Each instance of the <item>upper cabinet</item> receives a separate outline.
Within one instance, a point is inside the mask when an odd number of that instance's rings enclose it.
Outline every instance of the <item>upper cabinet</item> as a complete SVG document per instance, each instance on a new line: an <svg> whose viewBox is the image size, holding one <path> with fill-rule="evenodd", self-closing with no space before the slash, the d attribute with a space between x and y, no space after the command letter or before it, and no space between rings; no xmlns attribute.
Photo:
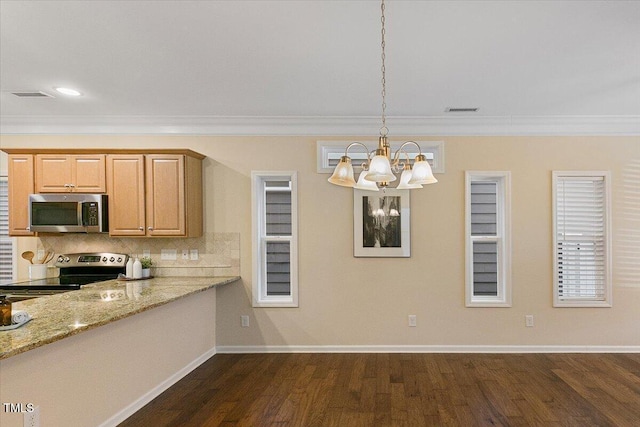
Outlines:
<svg viewBox="0 0 640 427"><path fill-rule="evenodd" d="M159 153L140 155L107 155L107 165L110 225L110 235L115 236L184 237L193 237L202 236L203 224L202 162L200 158L182 154L167 154Z"/></svg>
<svg viewBox="0 0 640 427"><path fill-rule="evenodd" d="M106 171L104 154L36 154L36 193L60 193L65 192L88 193L106 193Z"/></svg>
<svg viewBox="0 0 640 427"><path fill-rule="evenodd" d="M202 160L206 157L190 150L178 149L92 149L82 150L60 149L3 149L9 156L9 235L34 235L28 229L28 195L32 193L108 193L109 228L111 236L150 237L200 237L203 232L203 197Z"/></svg>
<svg viewBox="0 0 640 427"><path fill-rule="evenodd" d="M34 192L34 162L33 155L29 154L10 154L8 157L8 192L9 214L8 218L9 226L9 235L14 236L29 236L35 234L29 231L28 214L28 195Z"/></svg>

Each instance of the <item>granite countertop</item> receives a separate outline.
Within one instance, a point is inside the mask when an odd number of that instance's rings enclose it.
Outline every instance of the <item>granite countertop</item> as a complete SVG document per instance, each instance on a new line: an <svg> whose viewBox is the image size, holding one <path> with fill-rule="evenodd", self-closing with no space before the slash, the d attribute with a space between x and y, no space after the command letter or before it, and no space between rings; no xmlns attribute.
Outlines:
<svg viewBox="0 0 640 427"><path fill-rule="evenodd" d="M156 307L198 292L239 280L238 276L225 276L223 277L162 277L144 280L128 281L109 280L84 286L79 290L27 300L14 303L13 310L23 310L28 312L32 320L19 328L7 331L0 331L0 360L22 353L27 351Z"/></svg>

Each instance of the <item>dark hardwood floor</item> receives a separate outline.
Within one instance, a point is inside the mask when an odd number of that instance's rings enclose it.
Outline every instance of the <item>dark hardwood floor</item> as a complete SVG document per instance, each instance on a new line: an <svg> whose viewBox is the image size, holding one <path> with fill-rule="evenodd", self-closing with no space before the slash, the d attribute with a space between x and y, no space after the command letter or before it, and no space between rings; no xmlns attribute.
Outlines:
<svg viewBox="0 0 640 427"><path fill-rule="evenodd" d="M121 424L125 427L151 426L391 426L640 426L640 354L247 354L243 355L216 355Z"/></svg>

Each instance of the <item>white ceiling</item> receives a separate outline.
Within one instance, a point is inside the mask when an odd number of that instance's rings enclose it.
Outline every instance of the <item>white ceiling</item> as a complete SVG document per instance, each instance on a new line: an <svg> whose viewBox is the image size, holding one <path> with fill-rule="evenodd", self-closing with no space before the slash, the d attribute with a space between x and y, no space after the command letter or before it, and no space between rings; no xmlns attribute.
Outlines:
<svg viewBox="0 0 640 427"><path fill-rule="evenodd" d="M0 1L0 104L3 133L56 132L59 128L110 131L125 123L131 130L190 133L377 133L380 111L380 3L376 1ZM611 133L640 134L640 1L412 1L388 0L386 5L387 45L387 126L409 134L428 131L443 133L486 133L506 123L523 125L521 133L536 133L535 126L548 130L568 124L595 130L599 125ZM71 86L83 92L82 98L21 99L9 93L13 91L42 91L52 94L55 86ZM480 107L474 115L445 113L446 107Z"/></svg>

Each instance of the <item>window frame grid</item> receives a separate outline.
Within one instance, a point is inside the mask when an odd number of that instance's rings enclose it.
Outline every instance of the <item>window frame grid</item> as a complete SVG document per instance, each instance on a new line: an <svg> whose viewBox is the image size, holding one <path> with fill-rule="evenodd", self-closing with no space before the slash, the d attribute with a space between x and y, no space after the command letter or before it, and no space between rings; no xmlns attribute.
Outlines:
<svg viewBox="0 0 640 427"><path fill-rule="evenodd" d="M613 286L612 273L612 245L611 222L611 175L609 171L552 171L552 220L553 234L552 238L553 288L553 306L559 308L579 307L608 308L612 307L612 290ZM604 255L602 259L604 264L604 299L600 300L589 298L560 298L560 269L558 259L558 246L559 242L558 235L558 184L564 178L582 178L586 180L601 179L603 183L603 222L602 227L604 235L603 240Z"/></svg>
<svg viewBox="0 0 640 427"><path fill-rule="evenodd" d="M511 254L511 199L511 173L507 171L465 171L465 261L465 307L512 307ZM496 184L496 235L472 235L471 214L471 184L475 182L490 182ZM497 288L497 296L474 295L474 243L492 243L496 242Z"/></svg>
<svg viewBox="0 0 640 427"><path fill-rule="evenodd" d="M253 271L252 275L253 307L298 307L298 288L297 235L298 231L297 206L297 171L252 171L252 219ZM266 202L267 191L287 191L282 187L273 187L267 190L266 181L290 181L289 189L291 196L291 235L267 235L266 231L267 227ZM267 295L267 245L271 242L282 243L289 242L290 290L290 295Z"/></svg>

